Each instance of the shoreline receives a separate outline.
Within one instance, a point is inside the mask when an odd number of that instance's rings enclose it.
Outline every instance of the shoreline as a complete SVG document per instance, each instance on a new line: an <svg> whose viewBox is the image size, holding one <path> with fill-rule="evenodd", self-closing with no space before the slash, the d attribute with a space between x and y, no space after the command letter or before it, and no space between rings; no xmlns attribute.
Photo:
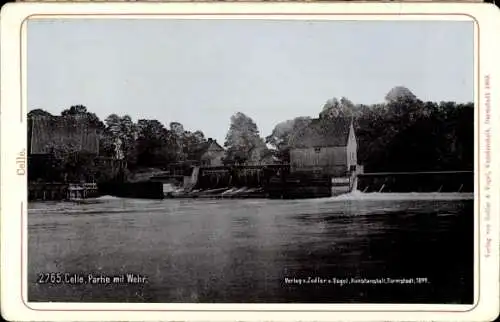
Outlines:
<svg viewBox="0 0 500 322"><path fill-rule="evenodd" d="M118 199L153 200L172 200L176 199L207 200L243 200L248 199L271 200L314 200L355 201L441 201L459 201L474 200L473 193L464 192L456 193L449 193L427 192L423 193L411 192L409 193L349 193L341 195L328 197L292 198L271 198L262 194L229 196L213 195L199 195L195 196L189 195L167 196L161 199L157 198L146 198L122 197L110 195L104 195L97 197L78 200L29 200L28 203L68 203L79 204L94 203L97 201L102 201Z"/></svg>

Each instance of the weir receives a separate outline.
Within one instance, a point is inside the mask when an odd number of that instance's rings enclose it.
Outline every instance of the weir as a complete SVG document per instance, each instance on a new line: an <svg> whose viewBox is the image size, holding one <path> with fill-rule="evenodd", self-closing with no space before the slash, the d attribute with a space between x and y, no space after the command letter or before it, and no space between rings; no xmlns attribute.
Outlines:
<svg viewBox="0 0 500 322"><path fill-rule="evenodd" d="M372 192L402 193L417 192L453 192L457 193L464 192L474 192L474 171L429 171L427 172L397 172L365 173L357 175L357 190L367 193Z"/></svg>
<svg viewBox="0 0 500 322"><path fill-rule="evenodd" d="M352 172L343 177L333 177L318 173L290 173L288 164L274 164L269 165L211 166L193 167L190 174L185 172L183 190L191 197L206 195L225 197L229 196L247 198L247 193L232 193L240 190L253 191L260 196L275 199L317 198L335 196L345 194L353 191L385 193L434 192L472 192L474 187L474 171L439 171L417 172L388 172L372 173Z"/></svg>
<svg viewBox="0 0 500 322"><path fill-rule="evenodd" d="M259 188L266 187L269 183L272 177L289 172L289 165L285 164L271 164L267 165L236 165L234 166L200 167L198 176L194 189L205 189L234 188L240 188L244 187L251 188Z"/></svg>
<svg viewBox="0 0 500 322"><path fill-rule="evenodd" d="M334 177L319 173L290 173L288 164L272 165L209 166L193 166L185 169L182 174L178 171L171 171L162 175L152 176L148 182L128 183L118 183L111 187L103 185L101 190L108 191L112 194L129 197L148 198L176 197L183 198L253 198L290 199L315 198L336 196L356 191L367 193L399 193L422 192L442 193L453 192L465 193L473 192L474 184L474 171L397 172L361 173L354 171L342 177Z"/></svg>

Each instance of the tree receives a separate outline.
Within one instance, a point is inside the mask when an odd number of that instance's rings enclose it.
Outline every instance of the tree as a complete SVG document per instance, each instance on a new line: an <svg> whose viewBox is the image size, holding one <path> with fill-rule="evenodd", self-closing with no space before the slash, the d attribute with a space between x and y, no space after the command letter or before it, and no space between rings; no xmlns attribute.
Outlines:
<svg viewBox="0 0 500 322"><path fill-rule="evenodd" d="M178 160L185 160L187 157L184 146L185 142L185 132L184 128L182 124L178 122L171 122L169 125L175 144L175 151Z"/></svg>
<svg viewBox="0 0 500 322"><path fill-rule="evenodd" d="M197 131L193 133L186 131L183 137L183 153L188 160L200 161L202 156L206 152L207 142L208 142L204 135L202 131Z"/></svg>
<svg viewBox="0 0 500 322"><path fill-rule="evenodd" d="M201 142L201 141L205 140L205 136L203 132L199 130L198 130L193 133L192 134L195 139Z"/></svg>
<svg viewBox="0 0 500 322"><path fill-rule="evenodd" d="M61 114L62 116L71 115L83 115L88 113L87 108L83 105L74 105L67 109L62 111Z"/></svg>
<svg viewBox="0 0 500 322"><path fill-rule="evenodd" d="M387 103L398 101L413 101L417 100L417 97L407 88L403 86L397 86L393 88L386 94L385 99Z"/></svg>
<svg viewBox="0 0 500 322"><path fill-rule="evenodd" d="M175 160L175 151L171 148L175 143L169 132L163 125L163 124L156 120L152 120L140 119L137 125L138 131L138 135L136 143L137 153L137 165L145 167L163 166L170 161Z"/></svg>
<svg viewBox="0 0 500 322"><path fill-rule="evenodd" d="M334 98L327 101L323 107L322 111L319 115L320 118L327 118L346 117L350 117L359 116L361 113L361 106L357 106L352 103L349 99L343 97L339 100Z"/></svg>
<svg viewBox="0 0 500 322"><path fill-rule="evenodd" d="M254 146L250 149L248 157L247 162L258 163L260 162L268 155L269 151L263 139L259 137L258 141L257 139Z"/></svg>
<svg viewBox="0 0 500 322"><path fill-rule="evenodd" d="M185 132L184 127L181 123L177 122L171 122L169 126L170 126L170 129L176 136L181 137L184 133Z"/></svg>
<svg viewBox="0 0 500 322"><path fill-rule="evenodd" d="M289 141L292 136L300 130L305 127L309 125L311 118L309 117L297 117L297 118L290 120L285 121L277 124L270 135L266 137L266 143L270 145L273 149L272 153L279 159L284 162L289 162Z"/></svg>
<svg viewBox="0 0 500 322"><path fill-rule="evenodd" d="M474 108L473 104L457 104L453 102L422 102L407 89L397 88L390 91L387 96L387 102L382 105L375 105L356 121L356 132L358 137L359 159L367 171L413 171L442 170L473 170L473 112Z"/></svg>
<svg viewBox="0 0 500 322"><path fill-rule="evenodd" d="M95 155L83 152L79 152L77 153L67 153L64 158L64 172L66 177L65 181L75 182L84 181L94 181L97 179L96 176L98 170L95 164Z"/></svg>
<svg viewBox="0 0 500 322"><path fill-rule="evenodd" d="M72 106L68 109L64 110L61 112L61 116L71 116L83 118L86 118L90 126L95 128L100 132L104 130L105 129L105 125L98 117L95 113L93 113L89 112L85 106L81 105L75 105L73 106Z"/></svg>
<svg viewBox="0 0 500 322"><path fill-rule="evenodd" d="M131 167L135 166L137 157L135 149L136 147L136 141L138 133L136 123L135 125L130 116L126 115L122 117L115 114L110 114L105 121L106 125L105 132L101 140L103 144L103 151L108 155L112 155L115 157L121 157L126 160L128 165Z"/></svg>
<svg viewBox="0 0 500 322"><path fill-rule="evenodd" d="M28 118L39 117L53 117L53 115L49 112L46 111L42 109L33 109L35 110L31 110L28 114Z"/></svg>
<svg viewBox="0 0 500 322"><path fill-rule="evenodd" d="M227 153L226 160L241 163L250 160L255 161L256 158L260 157L260 153L255 152L256 148L261 150L265 148L265 143L260 136L257 126L253 120L245 114L239 112L231 117L229 131L228 131L224 145L227 149Z"/></svg>

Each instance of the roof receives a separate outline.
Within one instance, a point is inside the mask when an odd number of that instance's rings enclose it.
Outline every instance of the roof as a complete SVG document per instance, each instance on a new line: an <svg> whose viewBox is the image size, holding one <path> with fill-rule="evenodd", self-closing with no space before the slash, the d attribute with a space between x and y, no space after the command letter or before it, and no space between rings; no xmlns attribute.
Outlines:
<svg viewBox="0 0 500 322"><path fill-rule="evenodd" d="M200 150L204 152L202 153L209 152L215 152L224 151L224 148L218 144L214 139L213 141L209 141L205 142L200 145Z"/></svg>
<svg viewBox="0 0 500 322"><path fill-rule="evenodd" d="M201 144L198 149L199 153L199 158L203 159L210 158L210 154L212 153L223 152L225 151L223 147L218 144L215 140L211 141L208 141Z"/></svg>
<svg viewBox="0 0 500 322"><path fill-rule="evenodd" d="M215 152L224 151L224 148L219 144L215 141L212 141L209 145L208 149L206 150Z"/></svg>
<svg viewBox="0 0 500 322"><path fill-rule="evenodd" d="M99 150L99 136L96 128L91 127L86 119L82 118L67 116L46 117L42 116L31 117L31 140L30 149L32 154L50 154L53 148L66 146L79 151L83 151L98 154Z"/></svg>
<svg viewBox="0 0 500 322"><path fill-rule="evenodd" d="M342 147L347 145L348 141L350 127L352 123L351 118L339 117L340 118L328 119L315 119L307 126L299 130L290 140L289 144L291 148L329 147Z"/></svg>

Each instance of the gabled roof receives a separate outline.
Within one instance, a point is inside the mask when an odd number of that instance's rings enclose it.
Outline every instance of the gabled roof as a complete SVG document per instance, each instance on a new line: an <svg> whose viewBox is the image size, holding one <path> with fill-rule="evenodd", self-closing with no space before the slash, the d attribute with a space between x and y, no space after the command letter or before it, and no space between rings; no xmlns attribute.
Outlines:
<svg viewBox="0 0 500 322"><path fill-rule="evenodd" d="M99 136L96 128L90 125L87 119L73 116L53 116L49 117L41 116L37 116L30 119L31 130L30 145L30 154L47 154L51 153L52 148L61 147L70 147L78 151L83 151L98 154L99 150Z"/></svg>
<svg viewBox="0 0 500 322"><path fill-rule="evenodd" d="M339 118L327 119L314 119L308 126L301 129L291 137L289 144L291 148L331 147L342 147L347 146L350 127L353 119L344 117L337 117Z"/></svg>
<svg viewBox="0 0 500 322"><path fill-rule="evenodd" d="M209 141L202 143L199 149L199 158L203 159L210 158L210 154L212 153L223 152L225 151L223 147L218 144L215 140L211 140L213 141Z"/></svg>
<svg viewBox="0 0 500 322"><path fill-rule="evenodd" d="M215 140L210 143L209 144L207 151L213 151L215 152L224 151L224 148L220 145L219 145Z"/></svg>
<svg viewBox="0 0 500 322"><path fill-rule="evenodd" d="M210 141L207 141L201 144L200 147L200 151L202 151L202 153L209 152L215 152L224 151L224 148L220 145L214 140Z"/></svg>

